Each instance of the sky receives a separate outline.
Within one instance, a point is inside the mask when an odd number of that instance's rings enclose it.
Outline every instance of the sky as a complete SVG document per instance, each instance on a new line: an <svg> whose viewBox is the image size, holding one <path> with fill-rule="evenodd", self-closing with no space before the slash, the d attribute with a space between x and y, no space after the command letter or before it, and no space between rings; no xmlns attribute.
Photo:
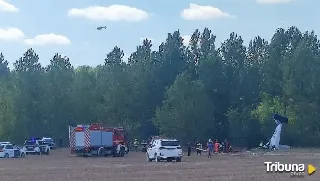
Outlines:
<svg viewBox="0 0 320 181"><path fill-rule="evenodd" d="M151 39L156 51L161 42L165 41L167 34L179 29L186 45L191 34L197 29L202 30L207 26L217 37L217 46L227 39L231 32L235 32L243 38L246 46L257 34L269 41L276 29L280 27L287 28L291 26L297 26L302 32L313 30L320 36L319 10L320 0L192 0L175 1L163 0L159 1L141 0L71 0L67 1L57 0L0 0L0 50L9 62L11 69L16 60L29 48L33 48L40 58L39 62L44 66L48 65L56 52L69 57L73 66L87 65L94 66L103 64L107 53L117 46L125 52L127 58L145 38ZM97 31L97 26L107 26L106 30Z"/></svg>

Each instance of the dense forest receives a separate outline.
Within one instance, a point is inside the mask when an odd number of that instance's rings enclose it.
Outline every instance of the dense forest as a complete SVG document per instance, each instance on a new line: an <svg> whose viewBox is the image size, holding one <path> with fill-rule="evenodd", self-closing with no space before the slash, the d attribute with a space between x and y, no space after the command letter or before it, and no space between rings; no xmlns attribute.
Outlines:
<svg viewBox="0 0 320 181"><path fill-rule="evenodd" d="M152 51L152 41L145 39L128 60L124 60L124 54L120 47L114 47L98 67L82 66L76 68L71 65L68 58L56 53L46 68L39 63L39 57L33 49L29 49L14 64L13 70L9 70L5 55L0 54L0 140L20 142L29 136L50 136L63 139L67 144L68 136L68 125L84 124L97 122L112 126L120 125L126 128L131 138L145 139L152 135L163 135L175 137L184 142L195 139L205 140L209 138L228 139L235 145L257 144L261 140L270 139L276 125L272 119L273 112L289 117L289 124L284 126L281 143L296 146L320 146L320 43L313 31L309 32L301 32L295 26L286 30L281 28L276 30L270 42L258 36L249 42L248 46L244 45L242 37L234 33L218 47L215 43L216 35L207 28L202 31L195 30L187 47L183 45L183 40L178 30L168 34L165 42L160 45L157 51Z"/></svg>

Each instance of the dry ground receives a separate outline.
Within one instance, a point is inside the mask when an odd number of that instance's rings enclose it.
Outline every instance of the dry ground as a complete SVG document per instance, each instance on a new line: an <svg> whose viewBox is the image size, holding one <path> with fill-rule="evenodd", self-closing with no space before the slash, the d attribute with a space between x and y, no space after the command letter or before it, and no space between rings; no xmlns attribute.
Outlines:
<svg viewBox="0 0 320 181"><path fill-rule="evenodd" d="M12 181L16 180L23 181L110 181L114 180L119 181L183 181L192 180L196 181L209 180L219 181L220 180L251 181L259 181L266 180L270 181L293 180L320 180L320 170L310 176L307 175L302 178L293 178L287 173L266 173L266 168L263 163L266 161L279 161L283 163L297 163L312 164L320 169L320 150L292 150L289 152L276 152L262 155L261 153L254 155L251 153L243 153L240 155L217 155L209 159L205 156L198 156L184 157L182 163L146 163L144 153L136 153L130 152L125 158L80 158L70 155L68 149L52 150L51 155L47 156L43 155L39 156L29 156L23 159L0 159L0 181Z"/></svg>

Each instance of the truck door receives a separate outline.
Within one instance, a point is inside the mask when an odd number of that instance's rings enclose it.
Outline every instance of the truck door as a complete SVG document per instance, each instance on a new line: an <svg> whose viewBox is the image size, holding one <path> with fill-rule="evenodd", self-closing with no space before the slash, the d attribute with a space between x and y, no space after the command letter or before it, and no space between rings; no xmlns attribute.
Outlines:
<svg viewBox="0 0 320 181"><path fill-rule="evenodd" d="M6 145L5 148L6 152L8 153L10 158L14 157L14 150L13 145Z"/></svg>
<svg viewBox="0 0 320 181"><path fill-rule="evenodd" d="M81 149L85 147L85 141L84 128L82 127L76 127L75 130L75 145L76 149Z"/></svg>
<svg viewBox="0 0 320 181"><path fill-rule="evenodd" d="M149 145L148 146L147 150L149 157L150 158L154 158L155 150L155 146L154 142Z"/></svg>

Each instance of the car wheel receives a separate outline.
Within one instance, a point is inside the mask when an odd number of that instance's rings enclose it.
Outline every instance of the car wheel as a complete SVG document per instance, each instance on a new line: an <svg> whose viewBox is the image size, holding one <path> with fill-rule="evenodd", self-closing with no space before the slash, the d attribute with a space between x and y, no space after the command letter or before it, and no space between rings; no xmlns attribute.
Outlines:
<svg viewBox="0 0 320 181"><path fill-rule="evenodd" d="M21 153L21 158L24 158L25 157L25 153Z"/></svg>
<svg viewBox="0 0 320 181"><path fill-rule="evenodd" d="M151 162L152 160L152 158L151 160L149 156L147 152L146 156L146 160L147 162Z"/></svg>
<svg viewBox="0 0 320 181"><path fill-rule="evenodd" d="M9 154L7 152L4 156L4 158L9 158Z"/></svg>
<svg viewBox="0 0 320 181"><path fill-rule="evenodd" d="M181 162L182 158L180 157L176 159L176 162Z"/></svg>
<svg viewBox="0 0 320 181"><path fill-rule="evenodd" d="M98 154L99 157L103 157L107 154L105 154L105 150L103 149L101 149Z"/></svg>
<svg viewBox="0 0 320 181"><path fill-rule="evenodd" d="M49 155L50 153L49 149L46 153L46 155Z"/></svg>
<svg viewBox="0 0 320 181"><path fill-rule="evenodd" d="M126 151L122 150L120 152L120 157L124 157L125 156L125 152Z"/></svg>
<svg viewBox="0 0 320 181"><path fill-rule="evenodd" d="M160 158L156 155L158 154L155 154L155 160L156 162L160 162Z"/></svg>

